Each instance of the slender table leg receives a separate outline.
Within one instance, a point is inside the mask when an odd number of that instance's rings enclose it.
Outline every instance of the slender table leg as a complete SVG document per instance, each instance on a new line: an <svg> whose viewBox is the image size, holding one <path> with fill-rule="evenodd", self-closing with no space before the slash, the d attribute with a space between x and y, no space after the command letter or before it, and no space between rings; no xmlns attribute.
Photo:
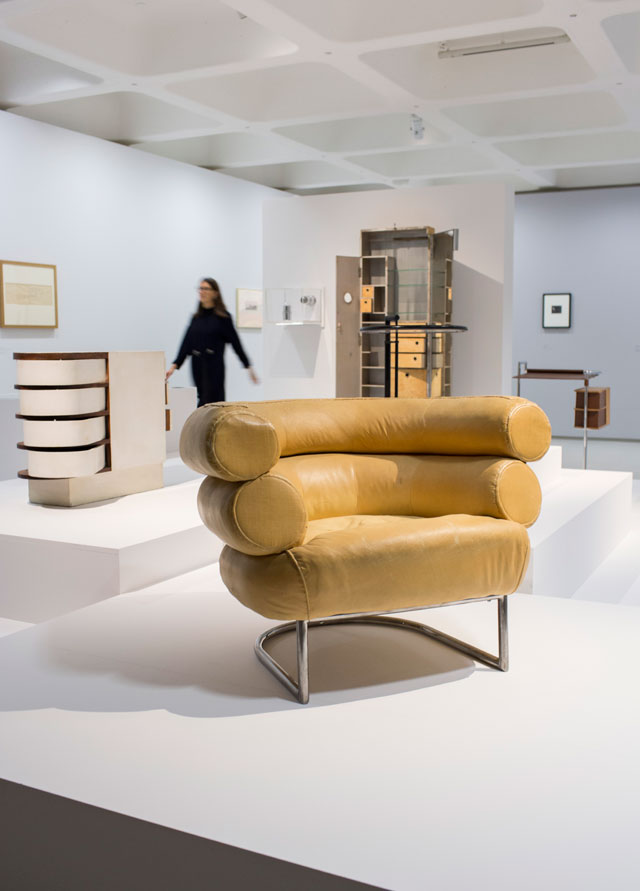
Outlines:
<svg viewBox="0 0 640 891"><path fill-rule="evenodd" d="M584 379L584 391L583 424L583 469L587 470L587 457L588 435L588 429L587 425L588 415L588 405L589 383L589 379Z"/></svg>

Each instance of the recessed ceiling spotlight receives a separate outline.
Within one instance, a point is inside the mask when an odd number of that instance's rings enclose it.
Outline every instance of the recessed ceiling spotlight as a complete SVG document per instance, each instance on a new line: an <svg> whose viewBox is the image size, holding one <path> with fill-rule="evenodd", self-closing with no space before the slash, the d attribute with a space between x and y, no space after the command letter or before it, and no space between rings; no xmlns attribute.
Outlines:
<svg viewBox="0 0 640 891"><path fill-rule="evenodd" d="M414 140L419 141L423 140L424 136L424 121L418 114L411 114L410 119L410 132Z"/></svg>

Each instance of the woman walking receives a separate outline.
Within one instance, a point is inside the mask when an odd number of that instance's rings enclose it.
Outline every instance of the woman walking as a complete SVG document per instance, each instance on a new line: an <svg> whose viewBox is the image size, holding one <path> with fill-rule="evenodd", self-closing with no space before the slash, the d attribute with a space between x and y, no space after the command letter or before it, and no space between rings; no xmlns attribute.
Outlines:
<svg viewBox="0 0 640 891"><path fill-rule="evenodd" d="M198 289L199 297L199 305L185 334L176 357L165 375L167 379L182 365L187 356L191 355L191 366L193 379L197 390L198 406L213 402L225 401L225 377L224 350L227 343L231 345L241 362L248 371L253 383L258 385L259 381L243 348L230 316L223 301L217 282L211 278L202 278Z"/></svg>

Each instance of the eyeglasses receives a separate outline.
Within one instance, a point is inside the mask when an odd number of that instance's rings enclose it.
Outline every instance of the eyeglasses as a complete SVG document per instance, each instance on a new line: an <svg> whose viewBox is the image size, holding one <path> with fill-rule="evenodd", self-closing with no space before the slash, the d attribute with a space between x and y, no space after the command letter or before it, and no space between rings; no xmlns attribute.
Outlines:
<svg viewBox="0 0 640 891"><path fill-rule="evenodd" d="M195 290L202 291L212 291L213 293L214 289L210 286L200 286Z"/></svg>

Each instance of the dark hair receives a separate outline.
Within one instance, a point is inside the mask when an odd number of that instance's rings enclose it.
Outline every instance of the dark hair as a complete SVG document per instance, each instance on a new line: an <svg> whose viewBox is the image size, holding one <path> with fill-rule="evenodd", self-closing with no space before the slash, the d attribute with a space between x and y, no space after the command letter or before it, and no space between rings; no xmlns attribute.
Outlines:
<svg viewBox="0 0 640 891"><path fill-rule="evenodd" d="M230 315L223 300L217 281L212 278L205 277L200 280L207 283L213 290L214 296L213 312L217 315L224 318L228 318ZM199 316L203 315L205 310L200 301L194 315Z"/></svg>

